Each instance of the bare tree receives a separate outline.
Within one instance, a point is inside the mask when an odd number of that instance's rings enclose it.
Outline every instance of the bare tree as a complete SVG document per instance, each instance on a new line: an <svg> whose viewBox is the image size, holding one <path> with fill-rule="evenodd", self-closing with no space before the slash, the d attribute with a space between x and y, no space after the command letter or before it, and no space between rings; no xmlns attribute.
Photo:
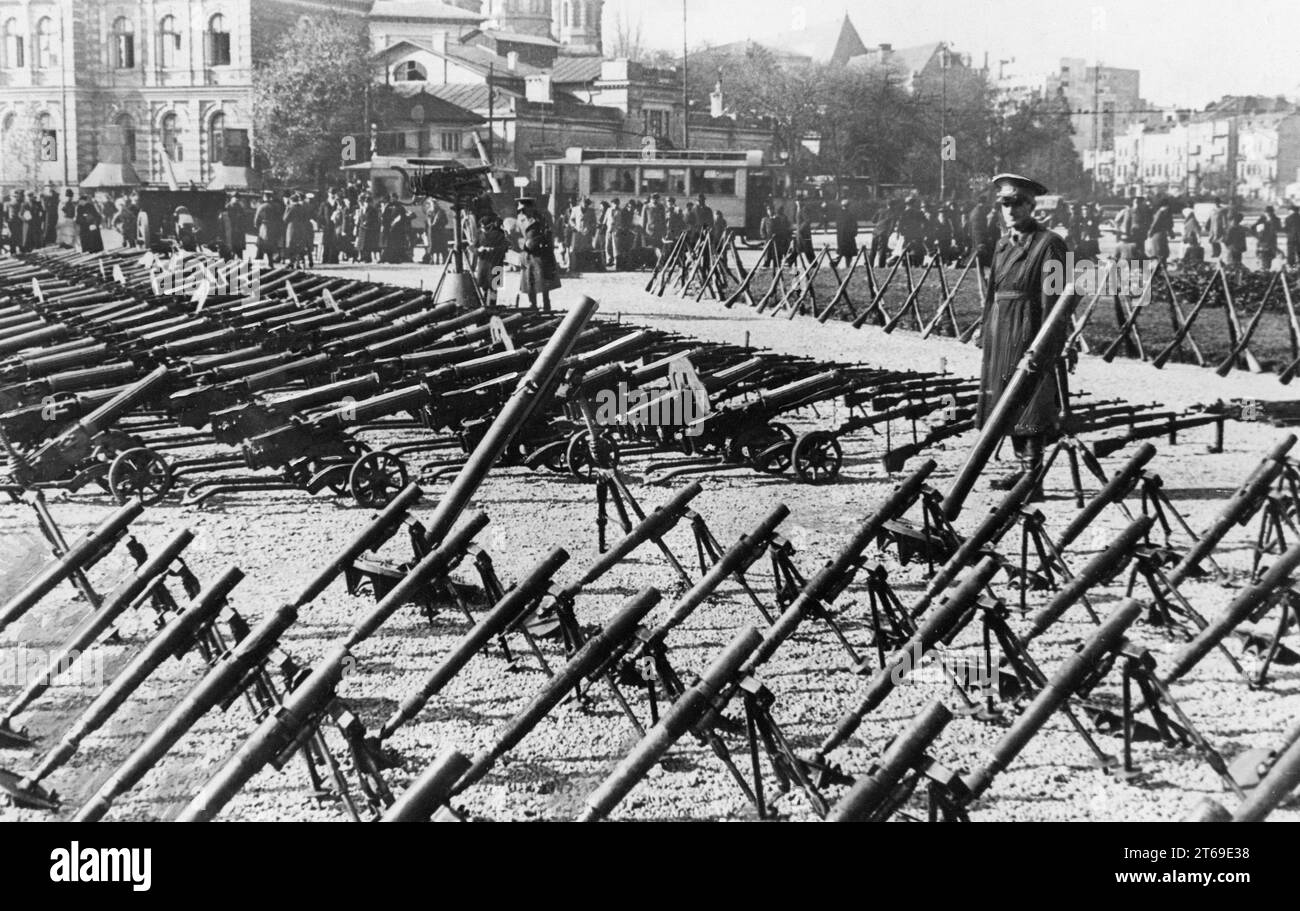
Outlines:
<svg viewBox="0 0 1300 911"><path fill-rule="evenodd" d="M613 40L608 47L609 58L625 58L637 62L644 62L647 52L643 37L642 20L639 16L632 22L625 11L619 11L615 19Z"/></svg>

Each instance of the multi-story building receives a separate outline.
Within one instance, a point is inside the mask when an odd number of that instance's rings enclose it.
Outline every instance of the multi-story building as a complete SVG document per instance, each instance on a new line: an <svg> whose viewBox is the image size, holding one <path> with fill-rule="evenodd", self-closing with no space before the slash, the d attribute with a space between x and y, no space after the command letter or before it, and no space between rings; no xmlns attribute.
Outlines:
<svg viewBox="0 0 1300 911"><path fill-rule="evenodd" d="M1116 145L1134 124L1156 126L1162 122L1161 114L1140 97L1140 70L1087 63L1083 58L1062 58L1056 71L1035 73L1008 72L1000 68L995 87L1002 107L1011 107L1035 97L1061 100L1071 110L1072 141L1086 168L1091 170L1095 161L1103 168L1114 165Z"/></svg>
<svg viewBox="0 0 1300 911"><path fill-rule="evenodd" d="M1115 142L1112 188L1121 193L1223 194L1271 202L1285 195L1287 186L1300 178L1300 106L1282 99L1247 97L1227 97L1194 114L1184 113L1155 128L1133 123Z"/></svg>
<svg viewBox="0 0 1300 911"><path fill-rule="evenodd" d="M276 43L303 19L340 16L368 32L376 82L393 90L377 93L372 116L384 153L474 161L484 145L498 164L529 174L533 160L557 155L570 146L635 148L647 136L665 146L680 145L685 124L680 71L600 58L603 0L69 0L0 0L0 187L63 184L128 185L138 182L187 186L228 185L229 165L247 166L257 145L252 111L255 71L271 59ZM692 146L764 148L769 132L701 113L692 116Z"/></svg>
<svg viewBox="0 0 1300 911"><path fill-rule="evenodd" d="M223 160L245 165L252 127L252 86L254 69L271 54L276 41L303 17L342 15L362 26L369 0L0 0L0 28L3 32L0 81L0 185L77 184L102 160L147 182L207 185Z"/></svg>

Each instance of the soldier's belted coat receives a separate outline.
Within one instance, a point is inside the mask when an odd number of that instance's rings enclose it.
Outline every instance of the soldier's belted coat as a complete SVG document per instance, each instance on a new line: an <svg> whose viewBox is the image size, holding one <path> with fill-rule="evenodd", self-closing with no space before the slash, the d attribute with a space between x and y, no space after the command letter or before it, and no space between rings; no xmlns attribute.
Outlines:
<svg viewBox="0 0 1300 911"><path fill-rule="evenodd" d="M1060 236L1035 223L1034 228L1018 238L1009 232L1000 239L995 248L986 293L982 331L982 370L976 423L983 425L1042 324L1043 317L1059 299L1061 287L1052 287L1047 294L1043 281L1046 264L1051 261L1065 262L1066 244ZM1048 371L1010 433L1016 436L1054 435L1059 430L1060 404L1055 371Z"/></svg>

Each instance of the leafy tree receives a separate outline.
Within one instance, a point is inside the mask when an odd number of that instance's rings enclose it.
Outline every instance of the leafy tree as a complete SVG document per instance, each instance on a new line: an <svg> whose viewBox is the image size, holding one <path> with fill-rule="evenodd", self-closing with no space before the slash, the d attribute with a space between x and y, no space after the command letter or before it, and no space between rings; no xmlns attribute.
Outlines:
<svg viewBox="0 0 1300 911"><path fill-rule="evenodd" d="M265 158L271 175L286 182L322 184L328 174L339 168L342 137L357 134L359 146L366 142L365 109L372 70L364 30L335 18L299 22L278 44L268 63L255 76L254 125L259 154Z"/></svg>

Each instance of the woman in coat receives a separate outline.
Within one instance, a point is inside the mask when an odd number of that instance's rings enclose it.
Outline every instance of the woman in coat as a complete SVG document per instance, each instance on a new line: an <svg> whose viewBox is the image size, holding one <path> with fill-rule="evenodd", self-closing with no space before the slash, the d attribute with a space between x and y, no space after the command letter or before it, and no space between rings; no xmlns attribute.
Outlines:
<svg viewBox="0 0 1300 911"><path fill-rule="evenodd" d="M98 208L88 195L83 195L76 208L75 217L78 230L78 237L80 248L83 253L95 253L102 252L104 248L101 230L102 219Z"/></svg>
<svg viewBox="0 0 1300 911"><path fill-rule="evenodd" d="M310 268L313 264L312 248L314 243L314 231L309 212L301 193L295 193L285 213L286 241L286 255L291 265L297 268Z"/></svg>
<svg viewBox="0 0 1300 911"><path fill-rule="evenodd" d="M266 258L268 265L272 265L281 245L283 233L283 213L271 192L267 190L263 197L263 201L258 207L254 215L254 226L258 239L258 254Z"/></svg>
<svg viewBox="0 0 1300 911"><path fill-rule="evenodd" d="M519 222L523 232L523 264L519 292L528 296L530 309L537 309L537 295L541 293L544 312L551 312L549 292L560 287L557 265L554 252L554 239L545 221L535 209L531 198L524 197L518 200Z"/></svg>

